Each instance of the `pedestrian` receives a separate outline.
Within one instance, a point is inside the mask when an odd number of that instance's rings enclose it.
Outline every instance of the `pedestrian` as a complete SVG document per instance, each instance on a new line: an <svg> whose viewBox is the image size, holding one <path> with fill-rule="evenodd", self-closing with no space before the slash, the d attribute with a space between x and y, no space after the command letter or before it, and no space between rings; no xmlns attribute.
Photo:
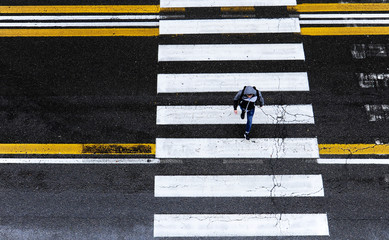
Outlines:
<svg viewBox="0 0 389 240"><path fill-rule="evenodd" d="M264 100L260 91L257 90L255 86L245 86L243 89L238 92L234 98L234 113L236 114L238 113L237 108L238 104L242 110L241 117L243 120L245 116L245 113L247 113L247 121L244 136L248 141L250 139L249 134L251 129L253 116L255 111L255 104L259 99L259 105L261 108L264 104Z"/></svg>

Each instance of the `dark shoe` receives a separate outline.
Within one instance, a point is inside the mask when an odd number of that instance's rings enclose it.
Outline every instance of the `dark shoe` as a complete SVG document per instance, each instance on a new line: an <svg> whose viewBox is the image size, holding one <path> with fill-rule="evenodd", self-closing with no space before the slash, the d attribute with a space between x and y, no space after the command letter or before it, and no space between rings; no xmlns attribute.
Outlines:
<svg viewBox="0 0 389 240"><path fill-rule="evenodd" d="M246 133L245 131L244 136L246 139L246 140L250 140L249 133Z"/></svg>
<svg viewBox="0 0 389 240"><path fill-rule="evenodd" d="M242 111L241 116L240 114L242 120L243 118L244 120L245 115L245 111Z"/></svg>

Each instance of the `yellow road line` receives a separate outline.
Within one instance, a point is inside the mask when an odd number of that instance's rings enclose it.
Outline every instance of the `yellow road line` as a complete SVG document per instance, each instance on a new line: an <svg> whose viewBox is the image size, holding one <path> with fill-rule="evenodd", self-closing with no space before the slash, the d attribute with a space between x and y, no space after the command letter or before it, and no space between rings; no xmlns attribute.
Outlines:
<svg viewBox="0 0 389 240"><path fill-rule="evenodd" d="M121 28L103 29L97 28L81 29L70 29L64 28L62 29L0 29L0 37L92 37L102 37L106 36L110 37L121 36L141 36L146 37L159 35L159 28Z"/></svg>
<svg viewBox="0 0 389 240"><path fill-rule="evenodd" d="M319 144L319 153L322 155L351 155L349 154L356 155L362 155L360 154L367 155L385 155L389 154L389 144L379 144L381 145L373 144Z"/></svg>
<svg viewBox="0 0 389 240"><path fill-rule="evenodd" d="M16 14L39 13L159 13L160 9L159 5L49 5L45 6L0 6L0 14Z"/></svg>
<svg viewBox="0 0 389 240"><path fill-rule="evenodd" d="M341 35L389 35L389 27L307 27L305 28L301 28L301 35L320 36Z"/></svg>
<svg viewBox="0 0 389 240"><path fill-rule="evenodd" d="M389 4L387 3L326 3L322 4L299 4L295 6L287 6L288 10L292 11L301 12L322 12L337 11L341 12L356 11L389 11Z"/></svg>
<svg viewBox="0 0 389 240"><path fill-rule="evenodd" d="M185 8L162 8L161 7L160 12L185 12Z"/></svg>
<svg viewBox="0 0 389 240"><path fill-rule="evenodd" d="M221 7L221 11L230 12L243 12L247 11L251 12L255 11L255 8L253 7Z"/></svg>
<svg viewBox="0 0 389 240"><path fill-rule="evenodd" d="M126 155L144 155L142 154L155 155L155 144L0 144L0 154L112 154L119 155L117 154Z"/></svg>

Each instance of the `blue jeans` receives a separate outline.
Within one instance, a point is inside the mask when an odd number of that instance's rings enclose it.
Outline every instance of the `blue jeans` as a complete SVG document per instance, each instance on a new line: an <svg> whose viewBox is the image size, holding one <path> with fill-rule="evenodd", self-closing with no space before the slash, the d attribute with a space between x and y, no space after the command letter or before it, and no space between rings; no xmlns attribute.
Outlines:
<svg viewBox="0 0 389 240"><path fill-rule="evenodd" d="M246 133L249 133L251 129L252 125L252 121L255 110L255 106L253 109L247 111L247 117L246 130L245 128ZM244 109L241 107L240 107L242 111L246 110Z"/></svg>

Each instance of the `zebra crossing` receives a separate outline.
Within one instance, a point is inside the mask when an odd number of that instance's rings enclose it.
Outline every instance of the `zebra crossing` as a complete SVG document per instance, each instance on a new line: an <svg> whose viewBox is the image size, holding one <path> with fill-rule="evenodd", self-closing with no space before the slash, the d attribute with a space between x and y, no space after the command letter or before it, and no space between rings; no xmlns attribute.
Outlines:
<svg viewBox="0 0 389 240"><path fill-rule="evenodd" d="M169 214L154 214L154 237L245 237L268 236L329 236L327 213L230 214ZM270 197L324 197L323 179L321 175L201 175L185 176L179 175L155 176L155 198L251 197L265 198ZM316 138L252 138L248 141L243 138L171 138L163 136L156 139L156 159L251 159L255 158L272 159L304 159L319 158L318 143ZM175 93L211 94L219 92L235 93L245 85L257 86L266 96L266 92L309 92L309 86L307 72L232 72L227 69L223 72L181 72L176 67L174 72L161 72L157 78L157 91L159 95ZM180 62L188 63L193 62L202 63L227 61L232 63L250 61L297 62L305 60L303 44L294 42L260 43L232 43L226 44L214 43L210 40L201 44L179 43L175 39L175 44L163 43L158 46L158 62L165 64L174 65ZM293 34L300 31L299 19L287 18L272 19L268 18L238 19L194 19L171 20L165 19L160 21L160 35L177 35L176 37L191 35L256 34ZM211 125L246 124L234 113L231 105L177 105L157 106L156 126L169 125ZM315 124L312 104L285 105L266 105L256 111L253 124ZM239 6L276 6L295 5L296 1L219 1L161 0L161 7L212 7Z"/></svg>

